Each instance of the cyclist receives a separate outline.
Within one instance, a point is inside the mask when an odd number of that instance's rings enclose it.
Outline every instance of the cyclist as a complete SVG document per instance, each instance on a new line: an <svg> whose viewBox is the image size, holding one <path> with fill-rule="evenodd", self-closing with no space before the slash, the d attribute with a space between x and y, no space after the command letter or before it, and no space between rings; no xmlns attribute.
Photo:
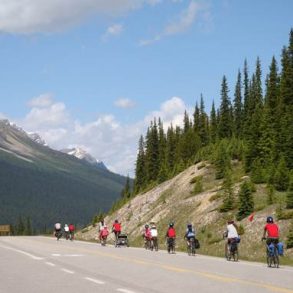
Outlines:
<svg viewBox="0 0 293 293"><path fill-rule="evenodd" d="M69 233L70 235L69 231L69 227L66 223L64 226L65 237L67 241L69 238Z"/></svg>
<svg viewBox="0 0 293 293"><path fill-rule="evenodd" d="M61 223L57 222L56 224L55 222L54 229L54 234L56 238L57 236L57 240L59 240L59 239L62 235L61 227L62 229Z"/></svg>
<svg viewBox="0 0 293 293"><path fill-rule="evenodd" d="M109 233L108 229L106 225L104 225L102 229L101 228L99 236L100 242L104 245L105 245L107 238L107 237L109 234Z"/></svg>
<svg viewBox="0 0 293 293"><path fill-rule="evenodd" d="M167 231L166 236L168 248L168 252L172 251L171 250L171 246L174 253L175 247L176 231L175 232L174 224L172 221L170 224L169 222L169 227Z"/></svg>
<svg viewBox="0 0 293 293"><path fill-rule="evenodd" d="M121 233L121 223L119 223L118 219L116 219L113 224L112 229L112 231L115 235L115 243L117 243L118 238Z"/></svg>
<svg viewBox="0 0 293 293"><path fill-rule="evenodd" d="M195 242L195 231L192 226L192 224L188 224L187 227L186 232L184 238L185 239L187 240L187 245L190 246L190 240L193 239L194 239Z"/></svg>
<svg viewBox="0 0 293 293"><path fill-rule="evenodd" d="M150 234L151 239L153 248L156 248L154 249L158 250L158 233L157 228L155 224L156 223L151 223Z"/></svg>
<svg viewBox="0 0 293 293"><path fill-rule="evenodd" d="M228 252L228 248L230 251L230 247L231 243L236 242L237 244L237 240L239 237L239 235L237 231L238 229L237 225L235 224L233 220L229 220L227 223L226 231L224 233L224 237L227 237L227 241L225 244L225 254L227 258Z"/></svg>
<svg viewBox="0 0 293 293"><path fill-rule="evenodd" d="M148 223L147 225L146 223L143 235L145 246L146 250L147 249L150 247L151 233Z"/></svg>
<svg viewBox="0 0 293 293"><path fill-rule="evenodd" d="M70 240L73 240L74 238L75 226L71 223L69 226Z"/></svg>
<svg viewBox="0 0 293 293"><path fill-rule="evenodd" d="M267 241L266 242L268 246L272 243L276 245L278 244L279 240L279 228L277 224L275 224L272 216L268 216L267 219L267 224L265 225L263 235L262 240L267 239ZM267 234L267 238L266 237Z"/></svg>

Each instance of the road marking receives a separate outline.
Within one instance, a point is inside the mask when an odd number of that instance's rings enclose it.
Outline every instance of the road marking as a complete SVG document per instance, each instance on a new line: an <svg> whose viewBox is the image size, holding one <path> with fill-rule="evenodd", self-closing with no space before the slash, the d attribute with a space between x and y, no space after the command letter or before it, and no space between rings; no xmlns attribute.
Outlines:
<svg viewBox="0 0 293 293"><path fill-rule="evenodd" d="M127 289L118 288L117 291L125 293L136 293L133 291L131 291Z"/></svg>
<svg viewBox="0 0 293 293"><path fill-rule="evenodd" d="M56 265L50 262L46 262L46 264L52 267L55 267Z"/></svg>
<svg viewBox="0 0 293 293"><path fill-rule="evenodd" d="M82 254L66 254L66 255L63 255L64 257L82 257L83 256ZM62 256L62 255L61 255Z"/></svg>
<svg viewBox="0 0 293 293"><path fill-rule="evenodd" d="M69 270L64 268L60 269L64 272L68 273L69 274L74 274L74 271Z"/></svg>
<svg viewBox="0 0 293 293"><path fill-rule="evenodd" d="M288 288L280 287L276 285L266 284L254 281L245 280L233 277L225 276L220 275L216 273L212 273L201 271L197 271L180 267L170 265L170 266L160 263L152 262L140 259L130 258L109 253L97 251L93 252L86 250L88 254L89 253L94 255L98 255L111 258L120 260L132 263L136 263L140 265L155 266L166 270L173 271L180 273L189 273L210 279L221 282L227 283L233 283L254 286L252 287L264 288L274 292L289 293L293 293L293 290ZM84 249L79 249L80 251L84 251Z"/></svg>
<svg viewBox="0 0 293 293"><path fill-rule="evenodd" d="M52 254L52 256L56 257L60 257L62 255L60 254Z"/></svg>
<svg viewBox="0 0 293 293"><path fill-rule="evenodd" d="M31 258L35 260L43 260L44 258L36 256L24 251L13 248L6 246L1 245L1 247L6 249L14 251L25 255L30 257Z"/></svg>
<svg viewBox="0 0 293 293"><path fill-rule="evenodd" d="M105 284L105 282L95 279L87 277L84 278L84 279L94 283L97 284L101 285Z"/></svg>

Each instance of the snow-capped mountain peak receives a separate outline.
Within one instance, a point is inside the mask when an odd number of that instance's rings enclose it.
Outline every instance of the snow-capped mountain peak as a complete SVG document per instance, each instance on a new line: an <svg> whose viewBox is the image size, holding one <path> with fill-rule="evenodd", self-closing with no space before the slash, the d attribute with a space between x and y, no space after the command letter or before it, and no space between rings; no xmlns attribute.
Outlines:
<svg viewBox="0 0 293 293"><path fill-rule="evenodd" d="M103 169L107 169L103 162L99 160L98 160L88 153L83 149L79 147L76 147L72 148L62 149L61 152L66 153L69 155L75 156L76 158L87 161L89 163Z"/></svg>

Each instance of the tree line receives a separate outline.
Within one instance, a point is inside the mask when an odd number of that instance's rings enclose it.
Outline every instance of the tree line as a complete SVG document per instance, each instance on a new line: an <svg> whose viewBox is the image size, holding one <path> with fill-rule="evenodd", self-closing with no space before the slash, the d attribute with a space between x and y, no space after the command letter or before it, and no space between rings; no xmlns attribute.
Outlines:
<svg viewBox="0 0 293 293"><path fill-rule="evenodd" d="M129 197L152 187L159 183L171 178L191 165L202 160L209 160L216 166L216 179L226 178L226 186L230 189L227 177L231 168L231 160L238 160L243 162L245 172L249 174L254 183L266 183L280 191L291 190L287 205L293 209L292 187L290 188L290 175L293 169L293 29L290 30L289 45L283 47L281 55L281 64L279 65L273 55L268 73L264 78L261 66L261 60L257 58L254 71L250 74L246 59L244 63L243 69L238 71L235 87L232 98L226 76L223 76L221 87L221 100L219 108L216 109L214 101L209 115L206 111L203 95L201 95L199 103L196 103L192 117L185 111L184 115L183 126L171 125L165 130L162 119L157 117L150 123L145 136L141 136L138 143L138 151L136 163L134 185L132 194L128 189L125 193Z"/></svg>

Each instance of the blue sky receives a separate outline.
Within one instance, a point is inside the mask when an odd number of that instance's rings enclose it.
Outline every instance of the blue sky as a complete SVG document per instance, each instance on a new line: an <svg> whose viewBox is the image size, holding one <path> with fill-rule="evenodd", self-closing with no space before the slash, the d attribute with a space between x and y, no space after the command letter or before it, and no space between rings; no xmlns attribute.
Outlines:
<svg viewBox="0 0 293 293"><path fill-rule="evenodd" d="M207 1L185 0L45 0L8 0L0 2L0 97L1 101L0 116L10 119L26 130L39 132L50 145L57 149L69 146L81 146L103 161L113 171L124 174L133 174L137 143L140 134L144 133L150 119L155 115L159 115L167 122L180 123L185 108L191 112L201 93L205 97L206 111L210 111L212 100L219 106L221 79L226 74L232 99L238 69L242 69L245 57L252 73L257 56L261 58L263 75L267 73L273 54L279 60L282 47L288 44L289 31L293 26L293 1L274 1L270 0L248 1L213 0Z"/></svg>

